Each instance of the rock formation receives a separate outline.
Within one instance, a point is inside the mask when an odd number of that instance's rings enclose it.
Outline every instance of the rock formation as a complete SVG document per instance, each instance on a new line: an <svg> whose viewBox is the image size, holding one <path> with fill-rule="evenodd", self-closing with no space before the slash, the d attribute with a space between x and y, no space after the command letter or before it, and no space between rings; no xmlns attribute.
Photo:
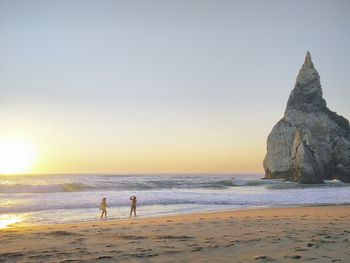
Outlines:
<svg viewBox="0 0 350 263"><path fill-rule="evenodd" d="M349 121L343 117L328 109L326 102L323 98L319 75L312 62L310 53L307 52L304 64L302 66L296 80L295 86L290 95L288 101L284 116L273 128L267 139L267 153L263 163L266 179L281 178L306 184L323 183L323 179L338 179L344 182L350 182L350 130Z"/></svg>

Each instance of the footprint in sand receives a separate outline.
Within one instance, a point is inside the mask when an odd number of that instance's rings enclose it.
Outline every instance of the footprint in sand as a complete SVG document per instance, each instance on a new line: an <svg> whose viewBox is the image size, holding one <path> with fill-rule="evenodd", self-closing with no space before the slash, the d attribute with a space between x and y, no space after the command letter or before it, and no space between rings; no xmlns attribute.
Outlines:
<svg viewBox="0 0 350 263"><path fill-rule="evenodd" d="M194 248L190 251L193 252L197 252L202 250L204 248L200 247L195 247L197 248Z"/></svg>
<svg viewBox="0 0 350 263"><path fill-rule="evenodd" d="M94 259L96 260L111 259L114 258L112 256L104 255L100 256L99 256Z"/></svg>
<svg viewBox="0 0 350 263"><path fill-rule="evenodd" d="M297 248L293 251L297 252L301 252L306 251L308 250L305 248Z"/></svg>
<svg viewBox="0 0 350 263"><path fill-rule="evenodd" d="M51 254L40 254L36 255L32 255L26 257L28 258L33 259L43 260L45 258L50 257L53 255Z"/></svg>
<svg viewBox="0 0 350 263"><path fill-rule="evenodd" d="M116 245L110 244L108 245L104 246L108 248L115 247L116 247Z"/></svg>
<svg viewBox="0 0 350 263"><path fill-rule="evenodd" d="M260 255L262 256L257 256L253 259L256 260L271 261L273 260L271 257L264 255Z"/></svg>
<svg viewBox="0 0 350 263"><path fill-rule="evenodd" d="M141 252L149 252L154 250L151 249L137 248L136 250L140 251Z"/></svg>
<svg viewBox="0 0 350 263"><path fill-rule="evenodd" d="M196 243L192 244L189 244L188 247L198 246L197 245L199 244L194 244Z"/></svg>
<svg viewBox="0 0 350 263"><path fill-rule="evenodd" d="M302 258L301 257L300 255L288 255L286 256L285 257L285 258L298 259Z"/></svg>
<svg viewBox="0 0 350 263"><path fill-rule="evenodd" d="M228 243L230 244L225 245L225 247L231 247L235 245L234 241L233 243Z"/></svg>

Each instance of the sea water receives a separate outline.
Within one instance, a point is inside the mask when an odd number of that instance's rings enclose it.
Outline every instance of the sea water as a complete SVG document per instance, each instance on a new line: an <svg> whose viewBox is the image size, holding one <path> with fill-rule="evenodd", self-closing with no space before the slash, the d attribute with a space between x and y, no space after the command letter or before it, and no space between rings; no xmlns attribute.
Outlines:
<svg viewBox="0 0 350 263"><path fill-rule="evenodd" d="M137 215L143 217L201 212L269 207L283 207L309 205L350 204L350 185L337 181L327 181L322 185L302 185L281 180L262 180L263 174L232 174L178 175L174 174L150 175L115 175L107 174L89 175L79 174L67 175L22 175L0 176L0 228L12 225L36 225L79 222L99 219L99 206L102 198L106 196L109 207L108 212L108 219L123 219L129 217L130 201L130 195L136 195L138 200Z"/></svg>

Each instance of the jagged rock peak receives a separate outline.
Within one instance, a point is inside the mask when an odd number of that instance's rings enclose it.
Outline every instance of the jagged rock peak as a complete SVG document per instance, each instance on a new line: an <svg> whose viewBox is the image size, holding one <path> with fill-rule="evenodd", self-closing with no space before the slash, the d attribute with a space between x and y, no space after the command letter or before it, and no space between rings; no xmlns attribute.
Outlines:
<svg viewBox="0 0 350 263"><path fill-rule="evenodd" d="M332 111L328 109L326 102L323 98L319 75L312 62L310 52L307 52L304 63L298 74L297 80L288 100L286 110L284 116L273 128L268 137L267 144L267 153L264 160L265 178L269 179L274 178L281 178L302 183L321 183L325 180L339 179L344 182L350 183L350 126L348 120Z"/></svg>
<svg viewBox="0 0 350 263"><path fill-rule="evenodd" d="M298 108L299 110L301 107L308 111L313 110L317 107L317 108L325 110L326 106L326 103L323 99L323 94L320 81L320 77L311 59L311 55L309 51L307 51L304 63L301 68L298 74L294 88L289 98L287 105L287 110Z"/></svg>
<svg viewBox="0 0 350 263"><path fill-rule="evenodd" d="M314 68L314 67L313 63L311 59L311 55L309 51L307 51L305 58L304 64L303 67L310 67Z"/></svg>
<svg viewBox="0 0 350 263"><path fill-rule="evenodd" d="M314 65L311 59L311 55L309 51L307 51L304 63L301 68L297 77L296 84L297 87L309 85L310 83L315 82L320 85L320 78L318 73L314 66Z"/></svg>

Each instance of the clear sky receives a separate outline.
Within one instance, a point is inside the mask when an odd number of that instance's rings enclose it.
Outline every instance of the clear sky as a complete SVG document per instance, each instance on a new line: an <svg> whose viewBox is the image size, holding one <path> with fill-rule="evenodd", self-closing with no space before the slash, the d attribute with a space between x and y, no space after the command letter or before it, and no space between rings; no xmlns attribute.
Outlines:
<svg viewBox="0 0 350 263"><path fill-rule="evenodd" d="M350 120L350 1L258 1L222 1L218 0L150 1L59 0L55 1L0 0L0 137L29 142L35 146L38 158L31 172L132 172L263 172L262 163L266 150L266 138L273 126L283 115L287 100L308 49L311 53L313 61L320 74L324 96L330 108Z"/></svg>

